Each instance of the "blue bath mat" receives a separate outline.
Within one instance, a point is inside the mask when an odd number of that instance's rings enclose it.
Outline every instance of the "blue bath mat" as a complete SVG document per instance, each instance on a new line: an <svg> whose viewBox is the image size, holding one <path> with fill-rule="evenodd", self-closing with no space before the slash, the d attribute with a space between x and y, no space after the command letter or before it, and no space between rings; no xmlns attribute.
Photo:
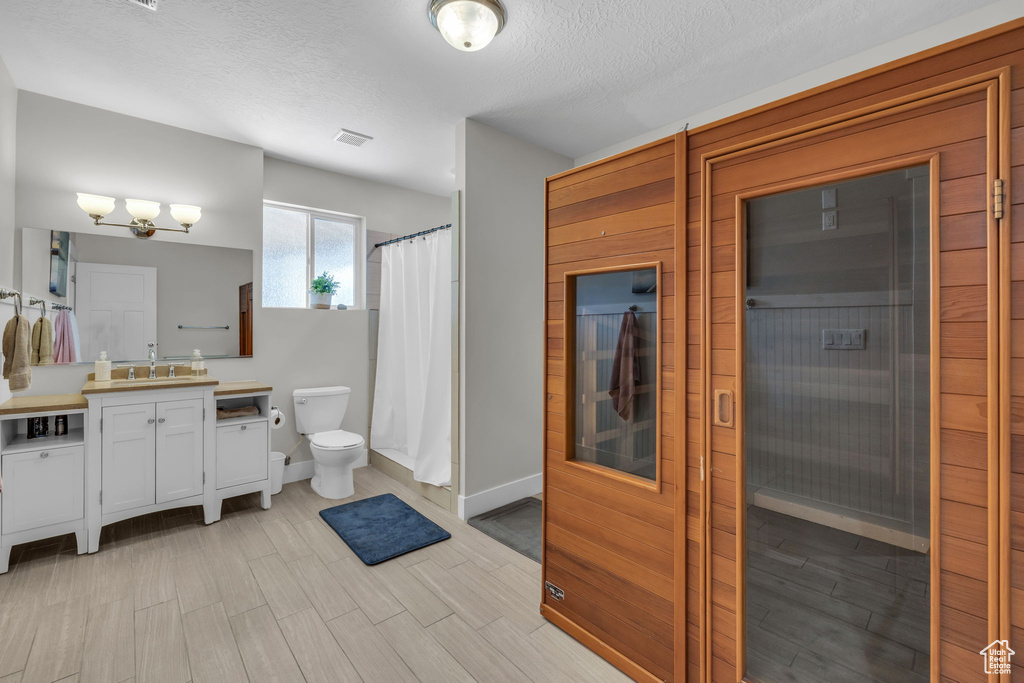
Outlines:
<svg viewBox="0 0 1024 683"><path fill-rule="evenodd" d="M374 565L423 547L450 538L450 534L392 494L385 494L321 510L319 514L366 565Z"/></svg>

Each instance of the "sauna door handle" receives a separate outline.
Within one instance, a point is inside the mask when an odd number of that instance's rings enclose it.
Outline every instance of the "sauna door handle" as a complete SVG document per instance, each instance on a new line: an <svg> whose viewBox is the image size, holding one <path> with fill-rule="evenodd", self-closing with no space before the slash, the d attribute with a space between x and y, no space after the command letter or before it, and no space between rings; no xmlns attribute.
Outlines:
<svg viewBox="0 0 1024 683"><path fill-rule="evenodd" d="M734 427L734 394L732 390L719 389L714 391L713 396L713 426Z"/></svg>

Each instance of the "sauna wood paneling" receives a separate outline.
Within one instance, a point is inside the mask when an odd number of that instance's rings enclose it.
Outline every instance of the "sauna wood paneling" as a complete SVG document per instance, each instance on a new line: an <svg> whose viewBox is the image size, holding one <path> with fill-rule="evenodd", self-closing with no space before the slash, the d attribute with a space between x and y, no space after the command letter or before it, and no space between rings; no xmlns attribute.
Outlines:
<svg viewBox="0 0 1024 683"><path fill-rule="evenodd" d="M602 644L594 650L636 678L676 681L675 590L675 503L677 487L686 486L675 473L676 449L686 443L676 428L676 412L685 405L676 400L676 320L680 283L676 276L675 141L668 140L548 179L546 248L547 380L545 403L544 578L566 591L562 602L544 594L542 612L563 626L568 619L582 641ZM567 272L655 262L662 264L659 287L660 391L660 487L637 485L602 472L565 463L565 430L571 428L564 358L566 324L576 324L565 304L564 278Z"/></svg>

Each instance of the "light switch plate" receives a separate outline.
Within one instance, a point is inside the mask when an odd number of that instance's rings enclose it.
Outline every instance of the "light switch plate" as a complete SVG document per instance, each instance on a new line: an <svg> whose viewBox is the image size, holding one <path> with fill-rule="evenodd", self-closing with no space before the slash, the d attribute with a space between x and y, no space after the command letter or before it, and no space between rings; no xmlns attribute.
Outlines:
<svg viewBox="0 0 1024 683"><path fill-rule="evenodd" d="M840 350L862 350L866 348L866 329L836 329L822 329L821 334L821 349Z"/></svg>
<svg viewBox="0 0 1024 683"><path fill-rule="evenodd" d="M837 207L837 192L836 188L822 189L822 209L833 209Z"/></svg>

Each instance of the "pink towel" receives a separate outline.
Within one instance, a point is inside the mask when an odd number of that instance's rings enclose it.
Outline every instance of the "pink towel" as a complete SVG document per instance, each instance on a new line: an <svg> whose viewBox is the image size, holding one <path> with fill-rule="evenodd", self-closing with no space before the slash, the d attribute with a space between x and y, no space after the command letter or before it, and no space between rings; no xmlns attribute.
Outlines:
<svg viewBox="0 0 1024 683"><path fill-rule="evenodd" d="M65 310L61 310L56 317L54 335L54 363L61 364L73 363L77 361L74 342L73 331L69 312Z"/></svg>
<svg viewBox="0 0 1024 683"><path fill-rule="evenodd" d="M622 318L613 363L609 391L615 410L623 420L630 420L632 415L633 401L641 381L640 364L638 353L639 330L637 318L632 311L626 311Z"/></svg>

